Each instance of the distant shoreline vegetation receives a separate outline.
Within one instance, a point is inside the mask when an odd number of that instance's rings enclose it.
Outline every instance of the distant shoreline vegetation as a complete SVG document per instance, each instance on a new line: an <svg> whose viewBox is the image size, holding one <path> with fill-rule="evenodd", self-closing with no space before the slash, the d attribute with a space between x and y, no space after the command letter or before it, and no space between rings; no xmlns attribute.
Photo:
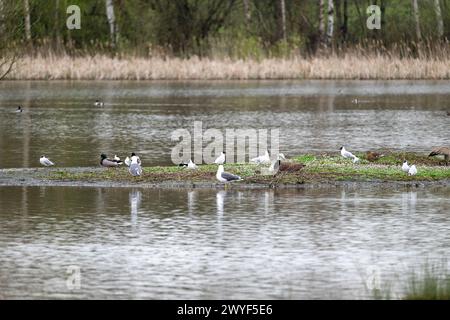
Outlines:
<svg viewBox="0 0 450 320"><path fill-rule="evenodd" d="M418 79L429 80L450 79L450 54L435 58L403 58L390 55L365 54L357 51L346 54L310 57L294 56L279 58L251 58L245 59L222 57L192 57L188 58L166 57L141 57L132 55L119 57L104 54L77 56L51 54L19 57L5 80L266 80L304 79L381 80L411 80Z"/></svg>
<svg viewBox="0 0 450 320"><path fill-rule="evenodd" d="M329 0L307 1L281 0L208 0L203 1L181 0L162 1L158 0L115 1L111 0L37 1L0 1L0 79L37 80L160 80L293 79L450 79L450 13L448 0L422 1L369 1Z"/></svg>

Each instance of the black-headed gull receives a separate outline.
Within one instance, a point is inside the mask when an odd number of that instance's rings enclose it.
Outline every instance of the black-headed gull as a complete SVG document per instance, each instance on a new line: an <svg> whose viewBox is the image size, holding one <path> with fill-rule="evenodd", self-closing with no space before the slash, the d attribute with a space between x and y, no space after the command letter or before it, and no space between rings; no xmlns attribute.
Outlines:
<svg viewBox="0 0 450 320"><path fill-rule="evenodd" d="M187 165L187 168L190 169L194 170L197 169L197 165L191 160L190 159Z"/></svg>
<svg viewBox="0 0 450 320"><path fill-rule="evenodd" d="M54 163L48 159L48 158L43 155L40 158L40 164L47 167L50 166L54 166Z"/></svg>
<svg viewBox="0 0 450 320"><path fill-rule="evenodd" d="M351 158L353 159L353 163L355 163L359 161L360 159L354 155L350 152L346 150L344 146L343 145L340 149L341 153L341 156L347 159L347 158Z"/></svg>
<svg viewBox="0 0 450 320"><path fill-rule="evenodd" d="M408 173L410 169L410 167L407 162L406 160L405 160L402 166L402 171L406 173Z"/></svg>
<svg viewBox="0 0 450 320"><path fill-rule="evenodd" d="M141 161L139 156L138 156L133 152L131 155L131 162L132 162L134 158L135 158L138 164L141 165L142 165Z"/></svg>
<svg viewBox="0 0 450 320"><path fill-rule="evenodd" d="M142 165L140 158L133 152L130 157L126 157L126 160L125 158L124 162L129 168L132 162L133 158L136 158L137 159L137 163L140 165Z"/></svg>
<svg viewBox="0 0 450 320"><path fill-rule="evenodd" d="M413 176L417 174L417 169L415 165L412 165L409 170L408 173L409 176Z"/></svg>
<svg viewBox="0 0 450 320"><path fill-rule="evenodd" d="M123 163L121 162L123 161L117 161L113 159L108 159L106 155L105 154L101 154L101 158L100 165L104 167L116 167Z"/></svg>
<svg viewBox="0 0 450 320"><path fill-rule="evenodd" d="M217 164L221 165L225 163L226 155L224 152L221 152L220 156L215 159L214 163Z"/></svg>
<svg viewBox="0 0 450 320"><path fill-rule="evenodd" d="M226 182L243 180L242 179L241 177L230 173L224 172L224 168L223 165L219 165L218 168L216 175L217 180L221 182Z"/></svg>

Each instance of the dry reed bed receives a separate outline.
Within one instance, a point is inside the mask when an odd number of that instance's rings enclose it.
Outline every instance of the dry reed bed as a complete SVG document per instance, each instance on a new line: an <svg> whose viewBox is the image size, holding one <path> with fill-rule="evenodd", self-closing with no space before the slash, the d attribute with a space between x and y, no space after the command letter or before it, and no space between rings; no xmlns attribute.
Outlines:
<svg viewBox="0 0 450 320"><path fill-rule="evenodd" d="M351 55L347 55L343 57L327 57L307 59L299 58L282 59L244 60L193 58L188 59L170 58L140 58L132 57L124 59L113 58L106 56L80 57L24 57L19 59L13 71L9 74L8 79L23 80L165 80L174 79L178 80L199 79L207 80L220 79L450 79L450 57L438 60L393 58L385 56L376 56L370 57Z"/></svg>

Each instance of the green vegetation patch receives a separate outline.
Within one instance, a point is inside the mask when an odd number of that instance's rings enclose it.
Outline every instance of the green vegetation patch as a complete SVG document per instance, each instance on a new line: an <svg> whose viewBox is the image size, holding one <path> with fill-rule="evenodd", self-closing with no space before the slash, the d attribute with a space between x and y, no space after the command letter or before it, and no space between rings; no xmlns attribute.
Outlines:
<svg viewBox="0 0 450 320"><path fill-rule="evenodd" d="M276 185L285 184L298 184L318 182L351 181L394 181L431 181L450 180L450 166L442 166L444 160L410 153L390 153L372 163L364 159L364 154L359 154L361 161L355 164L350 160L334 155L315 155L309 154L293 157L290 161L294 163L301 163L307 165L302 169L296 172L279 172L275 175L265 175L267 167L250 164L225 164L225 170L241 176L244 180L238 183ZM47 178L54 180L69 181L105 181L153 183L168 182L216 182L215 176L217 165L200 165L197 170L190 170L186 168L177 166L157 167L144 167L142 177L131 177L127 167L94 169L90 171L70 171L60 170L51 172ZM400 169L404 159L417 166L418 172L416 176L409 176Z"/></svg>

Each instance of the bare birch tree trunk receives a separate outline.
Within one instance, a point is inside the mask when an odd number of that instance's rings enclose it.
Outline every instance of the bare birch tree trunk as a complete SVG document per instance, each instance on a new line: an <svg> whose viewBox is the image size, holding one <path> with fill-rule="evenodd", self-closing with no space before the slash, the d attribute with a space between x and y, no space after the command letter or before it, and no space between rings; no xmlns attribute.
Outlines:
<svg viewBox="0 0 450 320"><path fill-rule="evenodd" d="M434 6L437 22L437 30L438 36L439 38L443 38L444 34L444 27L442 15L441 10L440 1L438 0L434 0Z"/></svg>
<svg viewBox="0 0 450 320"><path fill-rule="evenodd" d="M25 24L25 37L28 44L31 44L31 22L30 13L29 0L23 0L24 6Z"/></svg>
<svg viewBox="0 0 450 320"><path fill-rule="evenodd" d="M116 21L115 17L114 10L113 0L106 0L106 14L110 29L110 35L112 47L115 48L117 43L117 38Z"/></svg>
<svg viewBox="0 0 450 320"><path fill-rule="evenodd" d="M334 29L334 4L333 0L328 0L328 8L327 12L328 16L327 35L327 46L331 46L332 44Z"/></svg>
<svg viewBox="0 0 450 320"><path fill-rule="evenodd" d="M323 47L325 42L324 40L325 36L325 29L324 10L324 0L319 0L319 47Z"/></svg>
<svg viewBox="0 0 450 320"><path fill-rule="evenodd" d="M420 24L419 9L417 0L412 0L413 12L415 22L416 34L417 41L421 41L421 31Z"/></svg>
<svg viewBox="0 0 450 320"><path fill-rule="evenodd" d="M280 2L281 23L281 32L282 38L285 42L287 40L286 23L286 11L285 0L279 0Z"/></svg>

